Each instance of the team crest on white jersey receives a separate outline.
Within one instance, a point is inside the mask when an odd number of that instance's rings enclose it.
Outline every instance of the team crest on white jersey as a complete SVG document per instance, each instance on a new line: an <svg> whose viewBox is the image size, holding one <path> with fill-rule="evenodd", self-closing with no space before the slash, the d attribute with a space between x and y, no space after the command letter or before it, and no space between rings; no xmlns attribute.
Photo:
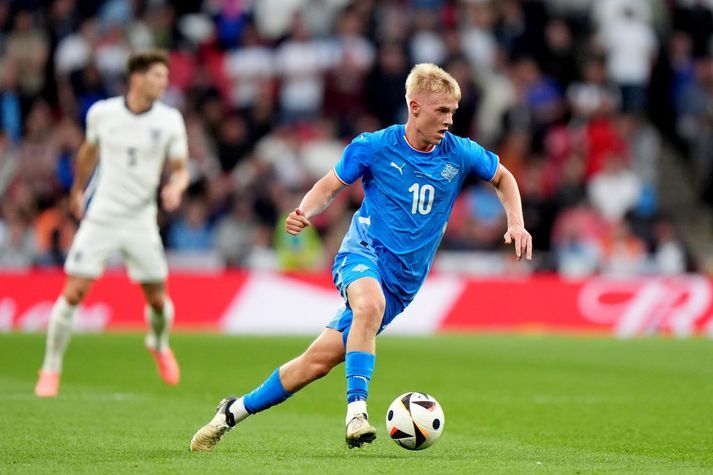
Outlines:
<svg viewBox="0 0 713 475"><path fill-rule="evenodd" d="M154 146L156 146L159 142L161 138L161 134L162 132L160 128L152 128L151 127L150 132L153 147Z"/></svg>
<svg viewBox="0 0 713 475"><path fill-rule="evenodd" d="M354 272L360 272L360 273L370 269L367 265L363 264L359 264L350 269Z"/></svg>
<svg viewBox="0 0 713 475"><path fill-rule="evenodd" d="M445 166L441 172L441 176L450 182L459 172L459 171L460 170L449 163L445 165Z"/></svg>

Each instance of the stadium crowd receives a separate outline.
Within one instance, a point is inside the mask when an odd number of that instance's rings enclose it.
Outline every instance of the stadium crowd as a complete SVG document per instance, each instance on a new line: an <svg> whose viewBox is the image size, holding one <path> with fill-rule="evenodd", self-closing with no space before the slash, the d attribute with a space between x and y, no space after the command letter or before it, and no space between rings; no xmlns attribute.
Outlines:
<svg viewBox="0 0 713 475"><path fill-rule="evenodd" d="M405 121L404 81L413 63L431 62L444 66L459 82L464 93L451 132L474 139L497 154L519 180L528 230L533 234L536 256L533 269L580 277L594 273L677 273L696 269L697 264L659 199L659 158L666 143L687 161L702 201L713 203L713 0L357 0L133 0L0 0L0 268L19 269L61 265L78 223L68 214L67 195L73 172L73 158L83 139L84 118L91 103L123 92L125 60L132 51L159 47L171 51L171 87L164 101L183 110L189 138L192 183L180 212L159 215L167 249L175 256L210 256L230 266L290 269L320 269L328 267L361 196L359 187L351 187L298 238L283 233L283 219L310 186L333 166L347 142L360 133ZM510 270L502 245L505 217L491 186L473 181L466 184L445 234L441 249L481 256L486 268Z"/></svg>

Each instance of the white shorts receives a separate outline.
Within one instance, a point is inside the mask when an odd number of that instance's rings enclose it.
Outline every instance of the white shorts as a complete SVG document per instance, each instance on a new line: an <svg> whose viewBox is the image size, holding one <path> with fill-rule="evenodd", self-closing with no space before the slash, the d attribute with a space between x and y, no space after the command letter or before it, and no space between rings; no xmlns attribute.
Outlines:
<svg viewBox="0 0 713 475"><path fill-rule="evenodd" d="M95 279L101 276L104 271L107 261L117 251L123 256L130 277L134 282L149 283L165 281L168 271L166 260L157 224L152 221L129 222L125 221L108 224L101 224L88 220L83 220L73 241L64 265L65 272L70 275Z"/></svg>

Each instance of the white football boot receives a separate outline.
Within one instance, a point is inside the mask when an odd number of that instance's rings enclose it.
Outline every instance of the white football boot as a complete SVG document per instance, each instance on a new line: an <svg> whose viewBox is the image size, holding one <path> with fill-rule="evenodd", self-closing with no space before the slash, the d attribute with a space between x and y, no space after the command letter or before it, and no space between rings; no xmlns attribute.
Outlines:
<svg viewBox="0 0 713 475"><path fill-rule="evenodd" d="M353 417L346 425L346 442L349 448L361 447L366 443L370 443L374 441L376 437L376 430L368 421L368 415L364 412Z"/></svg>
<svg viewBox="0 0 713 475"><path fill-rule="evenodd" d="M221 400L217 407L216 413L210 421L195 433L190 443L190 451L211 451L228 431L230 431L236 424L235 418L229 409L238 399L234 397L228 397Z"/></svg>

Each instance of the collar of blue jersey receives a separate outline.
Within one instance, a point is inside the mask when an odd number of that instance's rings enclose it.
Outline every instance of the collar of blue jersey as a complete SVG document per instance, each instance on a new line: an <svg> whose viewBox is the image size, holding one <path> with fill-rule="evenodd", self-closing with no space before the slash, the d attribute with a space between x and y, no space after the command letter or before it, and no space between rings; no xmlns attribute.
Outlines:
<svg viewBox="0 0 713 475"><path fill-rule="evenodd" d="M430 150L426 151L419 150L414 147L407 139L406 134L405 125L402 124L400 128L400 138L406 146L407 148L416 153L420 156L427 156L434 153L437 149L439 145L434 145Z"/></svg>

